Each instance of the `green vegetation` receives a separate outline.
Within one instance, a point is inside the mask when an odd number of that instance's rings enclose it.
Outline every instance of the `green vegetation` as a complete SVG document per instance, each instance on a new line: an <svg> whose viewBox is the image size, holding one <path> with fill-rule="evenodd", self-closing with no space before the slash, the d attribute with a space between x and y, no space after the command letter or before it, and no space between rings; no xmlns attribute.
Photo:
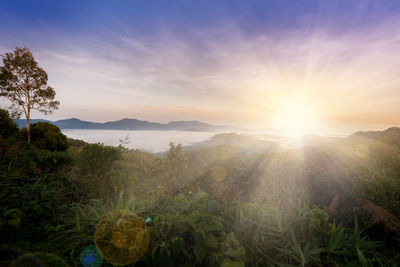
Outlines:
<svg viewBox="0 0 400 267"><path fill-rule="evenodd" d="M37 252L33 253L28 253L22 256L15 260L11 263L10 267L31 267L35 266L42 267L55 267L53 266L62 267L67 267L69 266L65 261L53 254L49 253L40 252Z"/></svg>
<svg viewBox="0 0 400 267"><path fill-rule="evenodd" d="M68 140L69 146L65 145L65 138L56 126L40 123L32 124L32 143L28 143L5 111L0 110L0 233L2 237L0 248L0 266L25 266L82 266L113 266L96 255L94 235L104 223L99 223L108 214L126 214L145 223L150 235L147 250L138 261L126 266L221 266L225 267L256 266L398 266L400 244L397 218L400 214L400 140L399 129L390 129L385 133L364 135L359 133L345 140L323 146L290 151L275 149L249 149L234 144L210 145L184 150L181 145L170 144L170 149L162 156L125 148L85 143L78 140ZM113 217L106 236L111 240L110 247L125 249L125 255L130 254L125 245L141 240L142 236L122 233L135 224ZM125 238L130 235L134 236L133 241ZM34 261L33 265L20 265ZM251 148L258 147L252 141Z"/></svg>
<svg viewBox="0 0 400 267"><path fill-rule="evenodd" d="M68 141L66 136L61 133L60 129L56 126L50 123L44 122L38 122L31 125L30 129L31 133L31 142L41 149L52 151L64 151L68 149ZM26 128L22 128L22 135L27 139L27 132Z"/></svg>

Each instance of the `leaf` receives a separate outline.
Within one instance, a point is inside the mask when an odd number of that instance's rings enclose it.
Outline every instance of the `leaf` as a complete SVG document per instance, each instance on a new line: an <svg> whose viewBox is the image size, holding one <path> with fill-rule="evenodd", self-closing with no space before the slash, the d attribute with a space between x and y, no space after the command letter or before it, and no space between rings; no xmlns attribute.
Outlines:
<svg viewBox="0 0 400 267"><path fill-rule="evenodd" d="M184 241L182 237L179 237L173 241L171 245L171 249L172 255L177 256L180 254L184 246Z"/></svg>
<svg viewBox="0 0 400 267"><path fill-rule="evenodd" d="M326 249L324 248L314 248L316 249L312 249L310 252L310 255L320 254L326 251Z"/></svg>
<svg viewBox="0 0 400 267"><path fill-rule="evenodd" d="M5 217L9 216L13 218L20 218L22 216L22 212L21 210L17 208L12 208L14 209L10 209L6 211L3 215Z"/></svg>
<svg viewBox="0 0 400 267"><path fill-rule="evenodd" d="M240 259L245 257L245 252L243 247L241 247L235 250L234 249L230 249L224 252L224 254L231 257L235 259Z"/></svg>
<svg viewBox="0 0 400 267"><path fill-rule="evenodd" d="M78 215L77 213L75 217L77 230L79 233L81 229L80 224L80 220Z"/></svg>
<svg viewBox="0 0 400 267"><path fill-rule="evenodd" d="M341 240L342 242L343 236L343 228L339 226L340 227L336 227L335 225L332 225L332 228L329 234L329 242L328 249L330 253L335 253L336 250L342 247Z"/></svg>
<svg viewBox="0 0 400 267"><path fill-rule="evenodd" d="M360 231L357 217L355 215L354 228L354 237L355 245L356 247L360 247L361 245L361 235Z"/></svg>
<svg viewBox="0 0 400 267"><path fill-rule="evenodd" d="M199 201L200 200L208 197L209 194L203 191L199 191L195 196L195 200Z"/></svg>
<svg viewBox="0 0 400 267"><path fill-rule="evenodd" d="M195 247L194 249L194 253L196 257L196 263L201 263L202 261L202 253L201 248Z"/></svg>
<svg viewBox="0 0 400 267"><path fill-rule="evenodd" d="M158 245L156 246L152 249L151 256L152 260L155 260L159 246Z"/></svg>
<svg viewBox="0 0 400 267"><path fill-rule="evenodd" d="M205 241L205 243L207 247L216 248L218 247L218 242L214 235L210 233L207 233Z"/></svg>
<svg viewBox="0 0 400 267"><path fill-rule="evenodd" d="M356 247L357 253L357 255L362 267L369 267L370 265L365 257L361 251L357 248Z"/></svg>
<svg viewBox="0 0 400 267"><path fill-rule="evenodd" d="M243 261L232 260L232 259L227 258L226 260L225 258L221 266L222 267L244 267L245 265Z"/></svg>
<svg viewBox="0 0 400 267"><path fill-rule="evenodd" d="M173 262L172 261L168 256L168 255L164 253L161 253L157 255L155 259L155 265L157 266L164 267L173 266Z"/></svg>
<svg viewBox="0 0 400 267"><path fill-rule="evenodd" d="M12 219L8 221L8 223L11 227L12 226L16 228L19 228L21 224L21 219L19 218L15 219Z"/></svg>

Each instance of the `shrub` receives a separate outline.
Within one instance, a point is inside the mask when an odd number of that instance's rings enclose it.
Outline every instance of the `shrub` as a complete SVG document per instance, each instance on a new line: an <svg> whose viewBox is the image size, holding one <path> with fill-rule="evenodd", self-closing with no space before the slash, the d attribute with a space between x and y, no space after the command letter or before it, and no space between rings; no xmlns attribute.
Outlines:
<svg viewBox="0 0 400 267"><path fill-rule="evenodd" d="M85 198L98 197L109 197L116 191L115 182L113 175L116 172L113 168L117 160L121 159L121 151L117 148L110 146L105 146L102 144L89 144L84 146L78 157L78 162L77 162L80 172L79 188L82 194Z"/></svg>
<svg viewBox="0 0 400 267"><path fill-rule="evenodd" d="M12 136L18 135L19 131L17 126L13 120L11 119L8 111L1 109L0 110L0 136L4 139L6 139Z"/></svg>
<svg viewBox="0 0 400 267"><path fill-rule="evenodd" d="M62 134L58 126L45 122L38 122L31 125L31 142L37 146L38 148L47 150L52 151L66 151L68 148L68 140L66 136ZM27 135L26 128L23 128L22 131L23 136L26 137Z"/></svg>
<svg viewBox="0 0 400 267"><path fill-rule="evenodd" d="M51 253L40 252L37 252L33 253L28 253L20 257L11 263L10 267L63 267L68 267L69 265L62 259L55 255Z"/></svg>

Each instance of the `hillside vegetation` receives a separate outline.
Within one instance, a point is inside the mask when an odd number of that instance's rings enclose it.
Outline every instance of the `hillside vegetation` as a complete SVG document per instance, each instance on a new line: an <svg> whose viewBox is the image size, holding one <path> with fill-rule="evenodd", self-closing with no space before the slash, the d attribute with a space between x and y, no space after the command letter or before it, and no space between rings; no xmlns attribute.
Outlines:
<svg viewBox="0 0 400 267"><path fill-rule="evenodd" d="M65 136L58 130L44 122L32 127L37 132L31 144L25 142L23 130L19 130L4 110L0 110L0 230L1 237L0 262L1 266L130 266L354 266L398 266L400 262L399 218L400 214L400 128L391 128L383 132L357 133L345 139L319 146L295 150L284 150L269 142L243 138L234 134L218 136L206 143L185 149L179 144L170 144L170 149L161 156L140 151L83 142L78 140L69 140L67 145L63 143ZM136 245L123 252L131 237L130 227L147 230L133 236ZM109 244L104 239L103 231L111 231ZM130 219L120 228L122 218Z"/></svg>

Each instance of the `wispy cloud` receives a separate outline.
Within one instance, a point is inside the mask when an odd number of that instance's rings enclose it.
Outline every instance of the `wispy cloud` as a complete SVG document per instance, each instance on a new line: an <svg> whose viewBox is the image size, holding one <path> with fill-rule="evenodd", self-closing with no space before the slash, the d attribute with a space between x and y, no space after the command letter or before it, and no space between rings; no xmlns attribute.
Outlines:
<svg viewBox="0 0 400 267"><path fill-rule="evenodd" d="M75 35L70 33L53 34L54 45L34 46L34 54L49 73L50 81L56 89L62 105L56 116L70 117L83 115L75 111L83 106L87 107L86 118L103 119L116 119L122 116L162 117L167 119L193 118L221 122L264 122L273 117L278 107L289 98L301 96L324 120L343 120L343 114L361 114L356 116L348 116L349 120L370 122L371 113L391 115L391 123L396 122L395 116L399 116L400 112L397 108L400 91L398 73L400 66L400 19L388 13L372 25L356 27L357 23L363 20L371 5L376 9L377 14L381 15L387 12L372 2L356 4L351 13L347 13L344 2L336 1L336 6L321 0L315 9L303 11L294 19L299 27L274 27L266 24L264 29L246 31L243 27L243 21L228 15L211 27L190 27L180 31L162 24L147 35L124 24L119 31L106 30L100 35L93 33ZM342 22L335 17L337 5L340 9ZM382 115L371 116L377 118Z"/></svg>

